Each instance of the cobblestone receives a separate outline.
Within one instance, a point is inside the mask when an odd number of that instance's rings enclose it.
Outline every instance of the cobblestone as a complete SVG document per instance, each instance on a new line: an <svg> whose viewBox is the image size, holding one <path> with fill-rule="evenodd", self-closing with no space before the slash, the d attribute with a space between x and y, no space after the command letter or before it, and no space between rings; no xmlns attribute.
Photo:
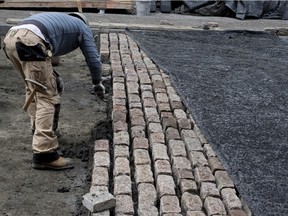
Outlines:
<svg viewBox="0 0 288 216"><path fill-rule="evenodd" d="M226 171L217 171L215 172L216 182L219 190L221 190L223 188L233 188L234 186L233 182Z"/></svg>
<svg viewBox="0 0 288 216"><path fill-rule="evenodd" d="M175 118L171 112L162 112L161 114L161 118L163 129L165 130L169 127L177 128L177 122Z"/></svg>
<svg viewBox="0 0 288 216"><path fill-rule="evenodd" d="M104 167L94 167L92 174L92 180L91 185L94 186L107 186L108 188L109 180L108 169Z"/></svg>
<svg viewBox="0 0 288 216"><path fill-rule="evenodd" d="M119 175L121 176L116 176L114 179L114 195L128 195L132 196L132 194L131 181L130 176L124 175Z"/></svg>
<svg viewBox="0 0 288 216"><path fill-rule="evenodd" d="M213 174L215 174L215 171L220 170L224 171L225 170L222 164L219 160L218 157L208 157L208 162L210 167Z"/></svg>
<svg viewBox="0 0 288 216"><path fill-rule="evenodd" d="M164 160L160 159L155 161L155 165L154 170L155 168L155 175L157 179L158 175L162 174L167 175L172 175L171 165L169 161L168 160Z"/></svg>
<svg viewBox="0 0 288 216"><path fill-rule="evenodd" d="M140 183L138 186L138 197L139 207L142 209L147 209L151 207L152 206L156 206L157 202L157 193L155 188L153 184L147 183Z"/></svg>
<svg viewBox="0 0 288 216"><path fill-rule="evenodd" d="M169 140L180 140L180 135L178 130L174 128L170 127L166 129L166 134L165 132L166 136L166 142L169 142Z"/></svg>
<svg viewBox="0 0 288 216"><path fill-rule="evenodd" d="M194 177L192 171L190 170L185 169L185 167L181 168L177 168L179 169L174 168L173 171L173 172L178 184L180 184L180 181L184 179L193 180L194 180Z"/></svg>
<svg viewBox="0 0 288 216"><path fill-rule="evenodd" d="M134 151L136 149L147 149L147 151L149 147L148 140L148 139L144 137L135 137L133 140L133 147Z"/></svg>
<svg viewBox="0 0 288 216"><path fill-rule="evenodd" d="M103 152L101 151L105 152L109 152L109 141L107 140L96 140L95 143L94 148L94 152Z"/></svg>
<svg viewBox="0 0 288 216"><path fill-rule="evenodd" d="M181 140L169 140L168 143L170 154L173 157L181 156L186 157L187 154L186 153L185 145L183 141Z"/></svg>
<svg viewBox="0 0 288 216"><path fill-rule="evenodd" d="M154 161L161 160L169 160L169 158L167 152L167 147L165 145L161 144L156 144L154 145L153 145L152 149L152 153L153 159Z"/></svg>
<svg viewBox="0 0 288 216"><path fill-rule="evenodd" d="M190 179L181 179L180 182L180 189L182 194L186 192L192 193L195 194L197 193L197 185L195 181Z"/></svg>
<svg viewBox="0 0 288 216"><path fill-rule="evenodd" d="M130 141L129 140L129 136L128 132L124 131L120 131L122 132L118 132L114 133L114 134L113 138L114 137L113 141L114 145L121 144L129 146Z"/></svg>
<svg viewBox="0 0 288 216"><path fill-rule="evenodd" d="M237 209L242 209L242 204L239 198L237 197L236 192L234 189L230 188L225 188L221 190L221 195L223 198L223 202L226 207L228 210Z"/></svg>
<svg viewBox="0 0 288 216"><path fill-rule="evenodd" d="M215 177L213 175L209 167L205 167L201 166L202 167L196 167L195 170L195 179L197 183L208 182L213 182L215 181Z"/></svg>
<svg viewBox="0 0 288 216"><path fill-rule="evenodd" d="M137 184L142 183L153 183L154 181L153 175L152 173L151 166L149 165L136 165L135 172L136 177L135 175L136 182Z"/></svg>
<svg viewBox="0 0 288 216"><path fill-rule="evenodd" d="M208 197L205 199L204 206L208 214L208 216L213 215L226 215L226 213L225 208L222 202L219 198L209 197Z"/></svg>
<svg viewBox="0 0 288 216"><path fill-rule="evenodd" d="M115 160L114 166L114 170L113 172L114 178L119 175L129 175L130 177L130 166L129 161L127 157L117 157Z"/></svg>
<svg viewBox="0 0 288 216"><path fill-rule="evenodd" d="M134 155L134 161L135 165L142 165L149 164L150 166L151 162L148 151L143 149L136 149L136 151L135 149L133 153Z"/></svg>
<svg viewBox="0 0 288 216"><path fill-rule="evenodd" d="M134 213L133 201L131 196L127 195L119 195L117 196L116 197L116 202L115 213L117 214L121 213L122 214L128 214L133 215Z"/></svg>
<svg viewBox="0 0 288 216"><path fill-rule="evenodd" d="M162 174L157 176L157 192L159 197L162 197L164 195L174 195L176 194L175 190L175 186L176 187L172 176L168 175L162 175Z"/></svg>
<svg viewBox="0 0 288 216"><path fill-rule="evenodd" d="M129 147L125 145L115 145L114 148L114 159L116 159L118 157L124 157L129 158Z"/></svg>
<svg viewBox="0 0 288 216"><path fill-rule="evenodd" d="M94 166L100 167L104 167L109 168L110 166L110 156L108 152L96 152L94 155Z"/></svg>
<svg viewBox="0 0 288 216"><path fill-rule="evenodd" d="M206 166L208 166L208 162L203 153L198 151L190 151L189 155L189 159L191 162L193 167Z"/></svg>
<svg viewBox="0 0 288 216"><path fill-rule="evenodd" d="M181 210L177 196L162 196L160 200L160 213L161 215L167 213L180 213L181 211Z"/></svg>
<svg viewBox="0 0 288 216"><path fill-rule="evenodd" d="M184 192L181 198L181 204L182 208L186 211L201 211L203 206L203 205L202 201L198 195L193 194L186 192Z"/></svg>
<svg viewBox="0 0 288 216"><path fill-rule="evenodd" d="M206 200L204 199L209 196L216 197L220 197L220 194L215 183L207 182L203 182L201 183L200 192L200 196L202 200Z"/></svg>

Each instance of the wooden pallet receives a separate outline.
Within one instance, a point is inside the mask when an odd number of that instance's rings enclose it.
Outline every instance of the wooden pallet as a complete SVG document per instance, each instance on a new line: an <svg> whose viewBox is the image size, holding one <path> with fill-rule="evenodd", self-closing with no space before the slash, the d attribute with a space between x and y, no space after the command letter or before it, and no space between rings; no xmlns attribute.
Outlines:
<svg viewBox="0 0 288 216"><path fill-rule="evenodd" d="M6 0L2 3L1 4L1 0L0 1L0 8L15 8L19 9L26 8L39 8L43 9L48 8L79 8L79 6L82 8L87 8L92 9L90 8L101 9L118 9L133 10L135 4L134 0L72 0L68 1L62 0L55 1L57 0L48 0L44 1L38 0Z"/></svg>

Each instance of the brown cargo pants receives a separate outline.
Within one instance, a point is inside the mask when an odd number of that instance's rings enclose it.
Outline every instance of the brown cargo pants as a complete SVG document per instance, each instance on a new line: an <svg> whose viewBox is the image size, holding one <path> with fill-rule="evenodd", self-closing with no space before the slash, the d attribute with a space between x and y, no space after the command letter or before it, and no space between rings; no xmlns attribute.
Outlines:
<svg viewBox="0 0 288 216"><path fill-rule="evenodd" d="M31 47L40 44L43 51L46 51L46 47L43 40L32 32L26 29L21 29L17 30L10 30L5 37L4 42L4 48L8 58L10 59L23 78L23 79L28 78L35 80L48 88L46 91L39 89L37 91L34 98L27 111L30 117L31 123L31 128L35 131L33 137L32 146L34 153L46 153L53 152L58 146L58 139L54 132L53 127L56 106L60 104L60 96L57 91L56 78L53 73L53 70L51 62L51 58L46 58L41 61L21 61L16 49L16 43L20 42L25 45ZM26 101L34 88L38 88L30 82L25 81L26 97Z"/></svg>

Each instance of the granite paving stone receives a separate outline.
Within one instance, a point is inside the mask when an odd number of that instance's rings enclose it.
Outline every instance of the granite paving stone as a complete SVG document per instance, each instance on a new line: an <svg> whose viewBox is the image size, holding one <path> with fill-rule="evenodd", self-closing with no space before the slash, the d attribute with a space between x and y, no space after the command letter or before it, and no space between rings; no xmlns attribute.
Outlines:
<svg viewBox="0 0 288 216"><path fill-rule="evenodd" d="M96 140L94 146L94 152L101 152L101 151L105 152L109 152L109 140Z"/></svg>
<svg viewBox="0 0 288 216"><path fill-rule="evenodd" d="M219 198L209 197L208 197L205 199L204 206L207 212L208 216L217 215L226 215L225 207L224 206L222 202Z"/></svg>
<svg viewBox="0 0 288 216"><path fill-rule="evenodd" d="M132 196L132 194L131 181L130 176L124 175L120 175L115 177L114 178L114 194L115 196L120 195L128 195Z"/></svg>
<svg viewBox="0 0 288 216"><path fill-rule="evenodd" d="M220 194L218 189L217 188L216 184L211 182L202 182L200 188L200 196L202 200L206 200L204 199L209 196L215 197L219 197L220 199Z"/></svg>
<svg viewBox="0 0 288 216"><path fill-rule="evenodd" d="M117 157L114 162L114 168L113 172L114 178L119 175L126 175L130 176L130 166L129 161L127 157Z"/></svg>
<svg viewBox="0 0 288 216"><path fill-rule="evenodd" d="M203 206L203 203L200 197L199 196L188 192L184 192L181 198L181 205L183 209L187 212L188 211L201 211Z"/></svg>
<svg viewBox="0 0 288 216"><path fill-rule="evenodd" d="M135 137L133 140L133 147L134 151L136 149L147 149L148 151L149 146L148 139L144 137Z"/></svg>
<svg viewBox="0 0 288 216"><path fill-rule="evenodd" d="M164 195L174 195L176 194L175 187L176 187L172 176L170 175L165 175L161 174L157 176L157 189L158 197L162 197Z"/></svg>
<svg viewBox="0 0 288 216"><path fill-rule="evenodd" d="M223 171L225 170L222 164L218 158L219 157L208 157L208 162L210 167L213 174L215 174L215 171L219 170L223 170Z"/></svg>
<svg viewBox="0 0 288 216"><path fill-rule="evenodd" d="M132 197L128 195L119 195L117 196L116 197L116 202L115 213L117 214L121 213L121 214L125 213L126 214L134 214L134 210Z"/></svg>
<svg viewBox="0 0 288 216"><path fill-rule="evenodd" d="M136 165L135 170L135 178L137 185L141 183L153 183L154 181L153 174L151 168L151 166L149 165Z"/></svg>
<svg viewBox="0 0 288 216"><path fill-rule="evenodd" d="M157 193L155 187L152 183L140 183L137 188L138 190L138 200L139 204L137 205L141 205L145 204L146 207L152 206L156 206L157 202Z"/></svg>
<svg viewBox="0 0 288 216"><path fill-rule="evenodd" d="M124 157L129 158L129 147L125 145L115 145L114 148L114 160L119 157Z"/></svg>
<svg viewBox="0 0 288 216"><path fill-rule="evenodd" d="M191 179L180 179L180 184L179 182L180 189L182 194L186 192L194 194L198 193L197 192L197 185L195 181Z"/></svg>
<svg viewBox="0 0 288 216"><path fill-rule="evenodd" d="M209 167L205 166L198 166L200 167L196 167L194 171L195 179L198 184L199 184L203 182L215 182L215 178L212 173Z"/></svg>
<svg viewBox="0 0 288 216"><path fill-rule="evenodd" d="M169 157L167 151L167 146L163 144L154 144L152 147L152 156L154 161L161 160L169 160Z"/></svg>
<svg viewBox="0 0 288 216"><path fill-rule="evenodd" d="M167 175L172 175L172 171L170 162L167 160L159 159L154 162L154 167L155 171L154 171L156 179L158 176L158 175L162 174Z"/></svg>
<svg viewBox="0 0 288 216"><path fill-rule="evenodd" d="M230 177L226 171L216 171L215 174L216 181L218 189L220 190L224 188L233 188L234 186L234 184Z"/></svg>
<svg viewBox="0 0 288 216"><path fill-rule="evenodd" d="M178 130L172 127L168 127L165 132L166 138L166 142L169 142L169 140L180 140L180 135Z"/></svg>
<svg viewBox="0 0 288 216"><path fill-rule="evenodd" d="M151 160L149 154L149 152L147 150L143 149L137 149L133 151L134 159L135 166L136 165L142 165L149 164L149 165L151 164Z"/></svg>
<svg viewBox="0 0 288 216"><path fill-rule="evenodd" d="M181 210L178 197L176 196L162 196L160 200L160 213L161 215L167 213L180 213L181 211Z"/></svg>
<svg viewBox="0 0 288 216"><path fill-rule="evenodd" d="M235 189L229 188L223 188L221 191L221 195L223 199L223 202L226 207L228 210L235 209L242 209L242 205L241 201L236 194L236 193Z"/></svg>
<svg viewBox="0 0 288 216"><path fill-rule="evenodd" d="M189 160L190 160L193 167L204 166L208 166L208 162L205 156L202 152L198 151L190 151L189 156L188 154Z"/></svg>
<svg viewBox="0 0 288 216"><path fill-rule="evenodd" d="M186 157L187 154L186 153L185 145L183 141L181 140L172 140L172 139L168 141L169 150L171 157L178 157L176 156L182 157L180 156Z"/></svg>

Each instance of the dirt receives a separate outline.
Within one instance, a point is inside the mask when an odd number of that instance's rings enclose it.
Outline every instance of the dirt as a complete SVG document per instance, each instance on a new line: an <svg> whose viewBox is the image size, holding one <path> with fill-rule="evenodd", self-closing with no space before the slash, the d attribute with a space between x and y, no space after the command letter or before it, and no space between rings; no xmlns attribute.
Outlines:
<svg viewBox="0 0 288 216"><path fill-rule="evenodd" d="M89 192L91 177L91 173L93 150L93 145L96 139L111 139L111 126L109 116L109 103L101 100L91 93L91 79L83 55L79 49L61 58L61 64L54 69L62 75L65 85L65 90L62 97L59 128L61 135L59 139L60 152L65 156L73 158L75 165L74 169L63 171L45 171L35 170L31 167L32 157L32 150L31 146L32 138L29 122L29 117L22 109L24 101L24 86L23 81L20 75L6 58L3 50L0 50L0 146L1 153L0 166L0 215L11 216L28 216L35 215L56 216L87 215L88 211L82 206L82 196ZM111 85L110 80L106 79L104 83L108 92Z"/></svg>

